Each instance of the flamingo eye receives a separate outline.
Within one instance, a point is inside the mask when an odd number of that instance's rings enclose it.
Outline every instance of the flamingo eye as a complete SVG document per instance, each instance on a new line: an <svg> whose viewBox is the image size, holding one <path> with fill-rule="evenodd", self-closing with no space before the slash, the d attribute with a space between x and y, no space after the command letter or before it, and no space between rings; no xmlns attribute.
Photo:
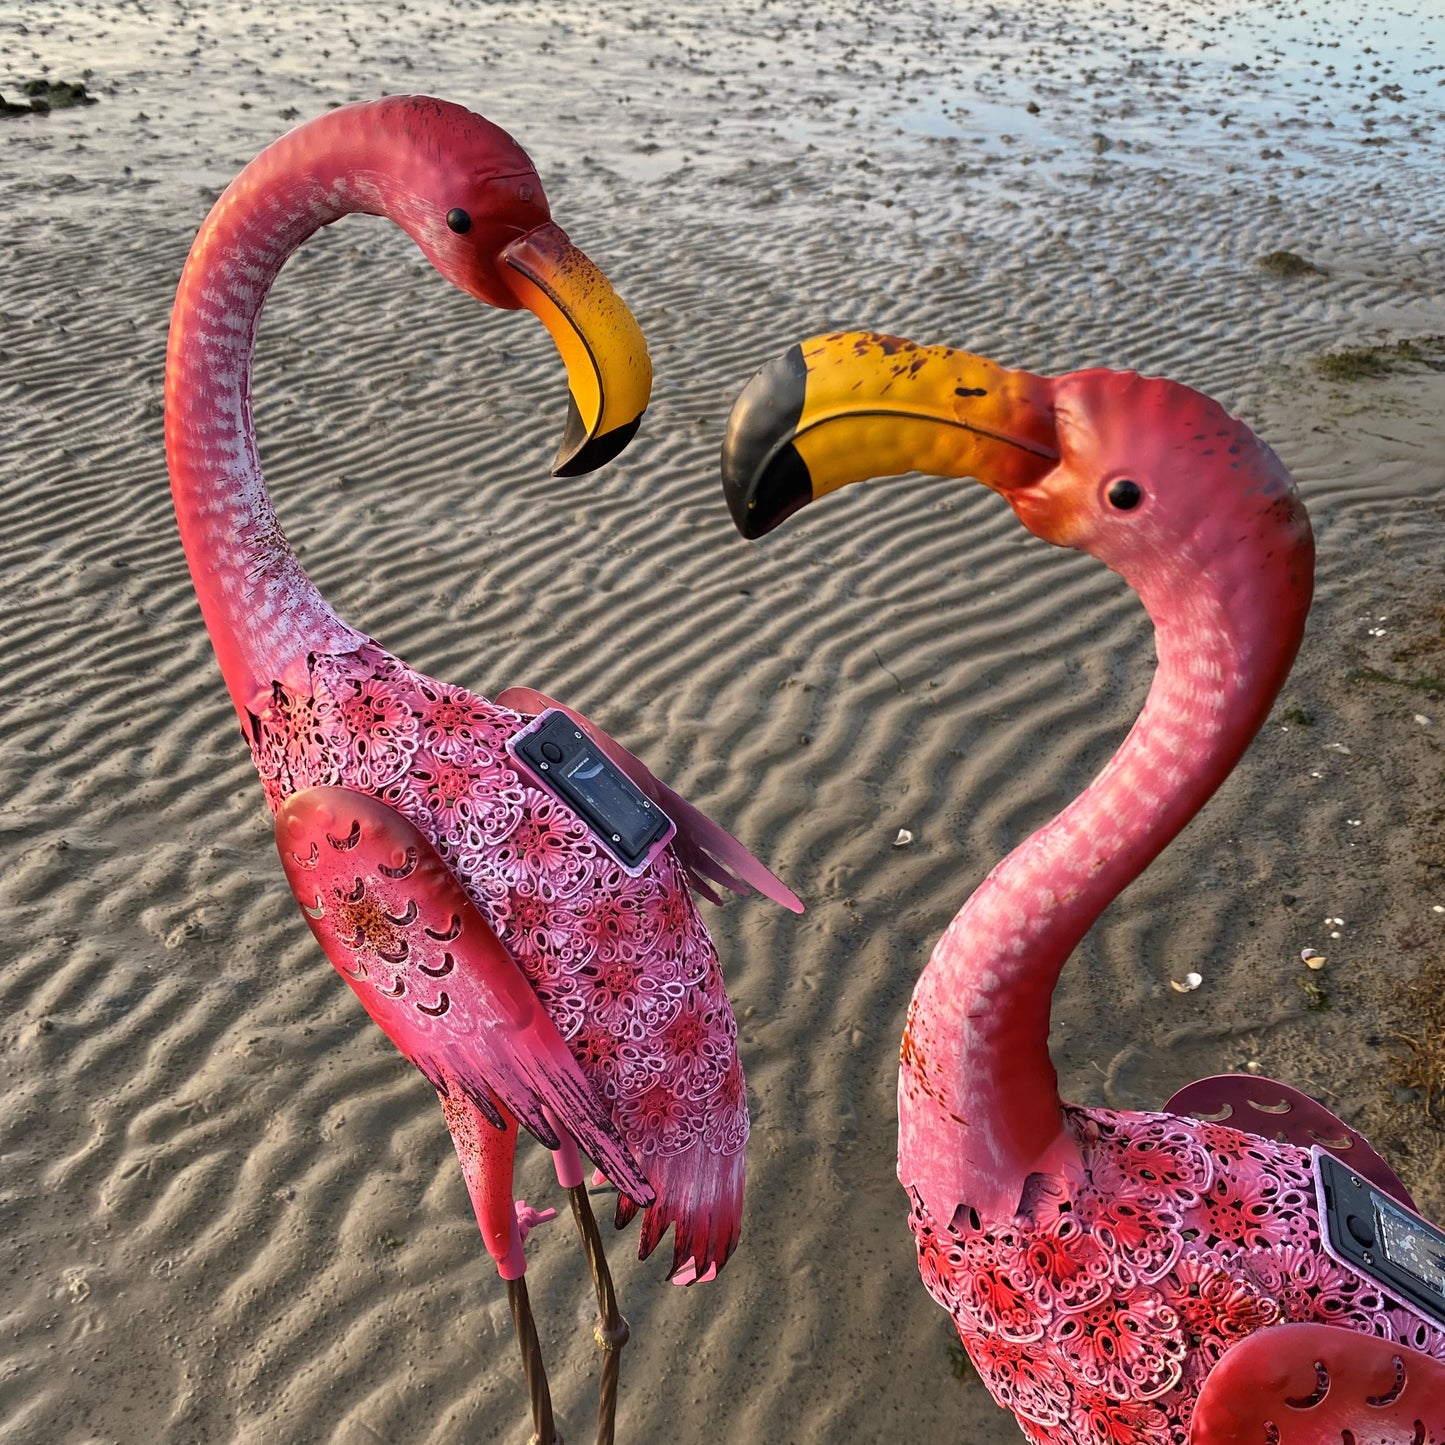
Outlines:
<svg viewBox="0 0 1445 1445"><path fill-rule="evenodd" d="M467 211L459 207L454 207L447 212L446 223L453 232L460 234L467 232L471 226L471 217Z"/></svg>
<svg viewBox="0 0 1445 1445"><path fill-rule="evenodd" d="M1126 511L1135 508L1143 498L1143 492L1138 483L1130 479L1120 479L1111 484L1107 494L1110 504L1117 510Z"/></svg>

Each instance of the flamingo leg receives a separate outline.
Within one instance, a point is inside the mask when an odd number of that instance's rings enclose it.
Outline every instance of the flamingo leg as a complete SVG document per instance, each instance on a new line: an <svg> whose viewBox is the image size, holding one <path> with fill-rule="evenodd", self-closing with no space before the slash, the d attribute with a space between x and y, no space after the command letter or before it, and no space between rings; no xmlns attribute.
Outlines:
<svg viewBox="0 0 1445 1445"><path fill-rule="evenodd" d="M536 1212L514 1202L512 1191L513 1169L518 1132L517 1120L501 1101L493 1097L494 1110L505 1121L502 1130L491 1125L455 1083L441 1097L442 1109L459 1158L482 1236L507 1287L508 1299L530 1398L533 1432L529 1445L563 1445L555 1425L549 1386L524 1276L526 1265L523 1243L531 1227L552 1217L553 1211Z"/></svg>
<svg viewBox="0 0 1445 1445"><path fill-rule="evenodd" d="M596 1342L604 1352L599 1397L597 1445L614 1445L615 1418L621 1351L630 1336L630 1327L618 1308L614 1285L606 1259L604 1247L590 1203L585 1183L579 1183L566 1190L589 1263L598 1302L599 1319L594 1331Z"/></svg>
<svg viewBox="0 0 1445 1445"><path fill-rule="evenodd" d="M549 1119L559 1136L561 1147L553 1151L553 1160L559 1184L566 1190L587 1257L597 1298L599 1317L593 1336L604 1353L599 1398L597 1445L614 1445L615 1421L621 1350L630 1336L630 1327L618 1308L613 1281L606 1261L604 1245L590 1204L582 1162L574 1140L560 1122L549 1115Z"/></svg>
<svg viewBox="0 0 1445 1445"><path fill-rule="evenodd" d="M506 1280L508 1297L530 1396L534 1430L528 1445L563 1445L561 1436L556 1432L548 1383L524 1276Z"/></svg>

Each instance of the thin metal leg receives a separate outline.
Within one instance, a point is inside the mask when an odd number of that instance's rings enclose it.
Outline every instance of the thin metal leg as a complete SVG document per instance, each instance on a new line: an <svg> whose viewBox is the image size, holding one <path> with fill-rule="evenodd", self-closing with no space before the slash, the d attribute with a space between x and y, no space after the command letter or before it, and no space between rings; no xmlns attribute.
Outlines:
<svg viewBox="0 0 1445 1445"><path fill-rule="evenodd" d="M534 1432L528 1445L563 1445L561 1436L556 1432L549 1389L524 1277L506 1281L514 1326L521 1352L531 1403Z"/></svg>
<svg viewBox="0 0 1445 1445"><path fill-rule="evenodd" d="M599 1398L597 1445L614 1445L615 1419L621 1352L630 1335L628 1323L620 1314L603 1244L590 1204L585 1183L567 1191L587 1256L595 1287L600 1317L593 1335L604 1353Z"/></svg>

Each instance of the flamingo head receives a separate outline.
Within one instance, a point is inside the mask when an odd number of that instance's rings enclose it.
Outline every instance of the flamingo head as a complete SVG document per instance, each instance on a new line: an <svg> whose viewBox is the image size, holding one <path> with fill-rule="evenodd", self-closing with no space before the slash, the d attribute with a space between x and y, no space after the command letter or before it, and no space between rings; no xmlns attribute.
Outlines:
<svg viewBox="0 0 1445 1445"><path fill-rule="evenodd" d="M1126 577L1158 620L1209 578L1212 592L1230 604L1246 631L1262 608L1277 616L1283 607L1301 627L1312 589L1313 545L1309 522L1292 479L1268 445L1215 402L1183 384L1097 369L1050 378L1008 369L974 355L869 332L813 337L763 367L741 392L730 414L722 455L723 486L734 521L745 537L759 538L809 502L850 482L912 471L977 479L1004 496L1026 528L1050 542L1087 551Z"/></svg>
<svg viewBox="0 0 1445 1445"><path fill-rule="evenodd" d="M506 131L460 106L426 97L396 96L352 108L356 125L381 186L380 209L404 228L438 271L456 286L482 302L506 309L526 308L536 314L552 335L568 371L569 411L566 432L553 467L554 475L578 476L615 458L636 433L650 396L651 364L640 326L605 276L552 219L549 205L532 160Z"/></svg>

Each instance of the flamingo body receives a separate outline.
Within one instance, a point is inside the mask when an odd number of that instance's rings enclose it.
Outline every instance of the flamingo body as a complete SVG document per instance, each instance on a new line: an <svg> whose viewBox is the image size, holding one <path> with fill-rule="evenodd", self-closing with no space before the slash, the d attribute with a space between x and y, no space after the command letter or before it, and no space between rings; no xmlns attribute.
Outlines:
<svg viewBox="0 0 1445 1445"><path fill-rule="evenodd" d="M1309 1152L1240 1130L1172 1115L1067 1109L1065 1115L1081 1164L1057 1175L1036 1175L1014 1220L991 1229L975 1223L966 1210L942 1227L914 1201L909 1219L925 1287L953 1319L970 1357L994 1399L1014 1412L1026 1437L1041 1444L1175 1445L1185 1440L1200 1388L1231 1347L1258 1331L1284 1322L1333 1325L1445 1359L1445 1336L1367 1277L1335 1261L1324 1251Z"/></svg>
<svg viewBox="0 0 1445 1445"><path fill-rule="evenodd" d="M674 1269L691 1262L699 1275L715 1271L733 1249L740 1228L747 1113L736 1031L715 949L689 895L687 875L667 850L637 878L628 876L562 802L519 774L504 744L529 717L417 673L369 641L351 652L312 657L309 688L294 692L278 685L250 729L252 753L273 812L309 788L340 787L383 802L417 829L515 961L598 1097L603 1100L657 1198L645 1214L640 1251L649 1254L671 1222L677 1222ZM407 1057L421 1057L411 1030L445 1031L453 1050L466 1057L471 1030L462 1016L432 1021L410 1009L379 1015L372 1015ZM389 991L404 970L371 952L372 985ZM621 1223L631 1218L638 1205L624 1193L618 1205ZM484 1066L463 1092L474 1099L488 1074ZM445 1076L427 1069L446 1096ZM359 993L353 970L342 970Z"/></svg>
<svg viewBox="0 0 1445 1445"><path fill-rule="evenodd" d="M1445 1330L1324 1249L1310 1151L1291 1131L1368 1163L1374 1152L1318 1106L1300 1107L1282 1139L1207 1118L1075 1108L1061 1102L1048 1044L1051 999L1063 964L1105 908L1186 825L1233 768L1266 717L1297 651L1312 593L1313 535L1292 479L1271 450L1213 400L1170 381L1096 370L1046 379L978 357L867 332L815 337L760 370L736 402L723 452L724 489L740 530L757 537L813 499L852 481L914 469L981 480L1002 494L1031 532L1101 559L1137 591L1155 625L1158 668L1142 713L1102 773L1055 818L1009 853L977 887L939 940L913 994L900 1053L898 1167L925 1286L952 1318L983 1381L1037 1445L1187 1445L1200 1392L1241 1341L1260 1339L1259 1351L1211 1389L1210 1420L1225 1420L1232 1395L1249 1389L1256 1422L1285 1418L1301 1349L1348 1353L1352 1336L1391 1347L1421 1401L1445 1359ZM1386 1419L1365 1397L1328 1412L1329 1423L1364 1431ZM1229 1435L1212 1425L1192 1445L1268 1445L1277 1433ZM1250 1102L1238 1087L1210 1081L1188 1096ZM1287 1365L1266 1380L1267 1340ZM1431 1403L1432 1429L1445 1430L1445 1398ZM1398 1182L1381 1160L1375 1179Z"/></svg>

